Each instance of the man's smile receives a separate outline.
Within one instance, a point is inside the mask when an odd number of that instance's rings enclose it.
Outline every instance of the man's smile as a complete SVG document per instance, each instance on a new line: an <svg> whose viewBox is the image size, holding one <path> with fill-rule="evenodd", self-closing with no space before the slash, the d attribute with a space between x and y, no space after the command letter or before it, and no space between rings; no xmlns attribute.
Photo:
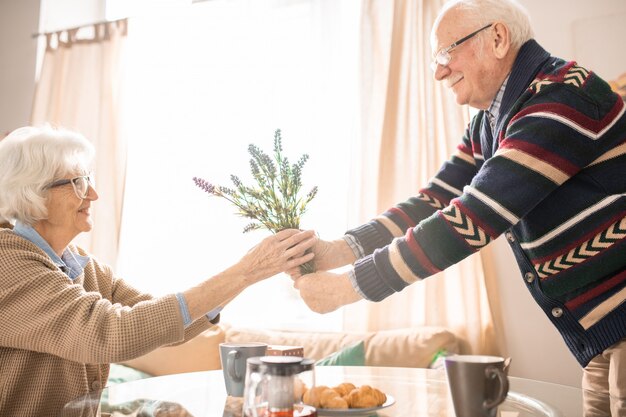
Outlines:
<svg viewBox="0 0 626 417"><path fill-rule="evenodd" d="M447 88L451 88L464 78L462 74L458 74L458 75L451 76L445 79L445 85Z"/></svg>

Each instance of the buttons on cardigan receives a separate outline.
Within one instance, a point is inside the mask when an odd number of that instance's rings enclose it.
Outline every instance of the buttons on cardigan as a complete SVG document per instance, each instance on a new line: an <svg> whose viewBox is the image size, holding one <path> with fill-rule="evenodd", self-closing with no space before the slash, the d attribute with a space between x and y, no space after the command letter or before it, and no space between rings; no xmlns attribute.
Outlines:
<svg viewBox="0 0 626 417"><path fill-rule="evenodd" d="M508 241L512 243L516 241L515 237L512 232L508 231L506 233L505 231L505 236Z"/></svg>
<svg viewBox="0 0 626 417"><path fill-rule="evenodd" d="M532 283L535 279L535 274L534 274L531 272L527 272L524 274L524 278L528 283Z"/></svg>
<svg viewBox="0 0 626 417"><path fill-rule="evenodd" d="M562 308L556 307L552 309L551 314L554 316L552 317L558 318L562 316L563 312Z"/></svg>
<svg viewBox="0 0 626 417"><path fill-rule="evenodd" d="M101 385L99 381L97 380L92 383L92 390L96 391L101 389Z"/></svg>

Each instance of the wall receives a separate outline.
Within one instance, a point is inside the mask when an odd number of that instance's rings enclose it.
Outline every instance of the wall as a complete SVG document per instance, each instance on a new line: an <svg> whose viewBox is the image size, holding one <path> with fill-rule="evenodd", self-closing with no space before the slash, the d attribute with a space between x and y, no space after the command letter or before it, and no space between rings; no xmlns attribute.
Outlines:
<svg viewBox="0 0 626 417"><path fill-rule="evenodd" d="M39 10L39 0L0 0L0 56L2 60L0 67L0 137L12 130L28 123L30 115L34 90L36 63L37 39L31 36L38 32Z"/></svg>
<svg viewBox="0 0 626 417"><path fill-rule="evenodd" d="M37 50L43 39L32 36L39 32L56 30L104 20L105 12L105 0L0 0L0 55L2 62L0 74L0 137L14 129L29 123L35 89L35 80L38 56Z"/></svg>
<svg viewBox="0 0 626 417"><path fill-rule="evenodd" d="M509 355L513 358L511 371L512 375L571 385L580 386L580 368L566 349L560 337L533 301L523 284L508 245L500 238L494 245L497 261L496 268L502 279L499 291L505 310L503 316ZM0 0L0 56L2 60L0 79L0 134L28 123L34 89L36 54L36 41L31 34L38 32L39 0ZM594 19L626 13L626 0L596 0L592 2L579 0L521 0L532 16L537 38L552 54L577 59L589 68L602 68L597 70L602 75L613 78L621 69L603 67L604 62L584 62L581 55L586 56L577 46L586 29L595 24ZM63 15L67 26L102 20L104 0L89 2L82 0L55 0L55 10L46 6L50 0L44 0L42 21L46 23L52 14ZM625 57L620 40L606 29L597 33L598 50L605 51L612 56ZM63 13L57 8L60 3L64 5ZM584 19L590 19L590 25L583 24ZM57 29L61 26L46 29Z"/></svg>
<svg viewBox="0 0 626 417"><path fill-rule="evenodd" d="M614 79L620 74L626 71L626 56L623 43L626 25L626 1L620 0L549 0L521 0L530 13L535 31L536 38L553 55L575 60L607 79Z"/></svg>

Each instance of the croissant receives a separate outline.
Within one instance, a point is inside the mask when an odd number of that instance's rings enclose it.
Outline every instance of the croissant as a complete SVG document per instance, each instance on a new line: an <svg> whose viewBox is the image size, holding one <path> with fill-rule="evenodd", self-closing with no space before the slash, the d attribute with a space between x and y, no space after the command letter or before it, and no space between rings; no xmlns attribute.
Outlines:
<svg viewBox="0 0 626 417"><path fill-rule="evenodd" d="M386 400L386 395L379 390L368 385L364 385L356 389L353 389L348 395L348 401L350 408L370 408L382 405Z"/></svg>
<svg viewBox="0 0 626 417"><path fill-rule="evenodd" d="M342 383L332 388L332 389L338 393L343 397L348 395L352 390L356 388L354 384L347 382L346 383Z"/></svg>
<svg viewBox="0 0 626 417"><path fill-rule="evenodd" d="M347 401L336 391L332 389L325 389L321 394L320 402L322 408L328 408L347 409L348 405Z"/></svg>
<svg viewBox="0 0 626 417"><path fill-rule="evenodd" d="M310 389L306 390L302 398L303 402L316 408L335 408L339 409L354 408L371 408L379 406L385 403L387 399L386 394L379 390L368 385L364 385L357 387L351 383L343 383L331 388L324 385L316 386Z"/></svg>
<svg viewBox="0 0 626 417"><path fill-rule="evenodd" d="M316 408L321 408L321 395L323 391L324 391L330 388L328 386L320 385L307 390L304 394L302 398L303 402Z"/></svg>
<svg viewBox="0 0 626 417"><path fill-rule="evenodd" d="M294 379L294 399L296 402L300 401L303 397L303 395L308 389L307 385L299 378Z"/></svg>

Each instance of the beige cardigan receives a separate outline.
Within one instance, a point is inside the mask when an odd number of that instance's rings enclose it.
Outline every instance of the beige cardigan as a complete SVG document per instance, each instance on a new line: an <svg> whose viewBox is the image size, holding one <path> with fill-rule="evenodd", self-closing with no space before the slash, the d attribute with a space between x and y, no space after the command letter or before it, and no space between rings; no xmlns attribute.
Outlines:
<svg viewBox="0 0 626 417"><path fill-rule="evenodd" d="M44 252L31 242L18 236L8 229L0 229L0 416L23 417L49 417L59 415L65 404L71 400L102 388L106 384L110 363L123 361L140 356L162 345L181 343L192 338L212 325L206 318L199 319L185 330L178 302L174 294L158 298L141 293L114 275L110 268L92 259L86 266L82 275L72 281L52 261ZM70 245L70 251L86 256L84 251Z"/></svg>

